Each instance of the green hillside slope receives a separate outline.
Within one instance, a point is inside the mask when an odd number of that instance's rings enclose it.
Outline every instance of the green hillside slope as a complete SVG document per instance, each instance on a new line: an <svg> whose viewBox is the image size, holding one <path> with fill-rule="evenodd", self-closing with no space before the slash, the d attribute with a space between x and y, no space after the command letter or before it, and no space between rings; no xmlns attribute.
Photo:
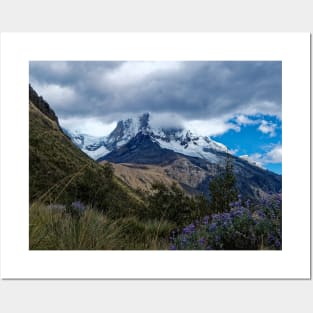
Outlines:
<svg viewBox="0 0 313 313"><path fill-rule="evenodd" d="M113 215L129 214L129 211L137 208L140 204L141 200L137 195L114 175L110 165L104 166L99 165L88 157L76 147L62 131L59 125L56 115L46 102L40 97L36 93L30 85L29 113L29 191L30 203L36 202L69 204L75 201L79 201L86 205L90 205L104 212L110 211Z"/></svg>

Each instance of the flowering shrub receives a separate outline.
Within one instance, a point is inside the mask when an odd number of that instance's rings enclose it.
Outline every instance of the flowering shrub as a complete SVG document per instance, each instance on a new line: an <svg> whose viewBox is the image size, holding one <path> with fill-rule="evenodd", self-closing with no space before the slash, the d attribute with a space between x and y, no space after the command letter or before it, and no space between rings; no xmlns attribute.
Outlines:
<svg viewBox="0 0 313 313"><path fill-rule="evenodd" d="M248 201L243 204L240 195L237 201L230 204L230 211L205 216L201 221L197 221L183 228L181 232L177 233L173 232L170 238L171 243L170 248L172 250L180 249L195 250L201 249L214 250L245 250L268 249L281 249L281 197L277 196L253 205Z"/></svg>

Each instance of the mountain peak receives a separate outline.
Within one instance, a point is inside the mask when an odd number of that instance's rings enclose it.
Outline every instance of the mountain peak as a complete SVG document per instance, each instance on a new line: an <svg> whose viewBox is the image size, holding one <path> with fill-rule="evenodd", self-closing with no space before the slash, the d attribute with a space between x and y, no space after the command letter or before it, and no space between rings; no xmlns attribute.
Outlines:
<svg viewBox="0 0 313 313"><path fill-rule="evenodd" d="M193 134L190 130L175 126L164 127L164 126L157 126L157 123L151 122L151 118L152 116L150 112L143 112L145 113L133 117L118 121L116 127L109 135L109 136L96 139L94 144L88 141L89 145L82 147L80 144L79 147L91 157L95 159L103 157L110 152L120 148L125 145L138 134L143 134L149 137L151 141L157 144L160 148L174 151L181 154L204 159L216 163L218 159L215 154L217 152L222 152L227 153L227 149L224 145L213 140L206 136ZM71 139L78 145L78 138L80 142L82 142L78 135Z"/></svg>
<svg viewBox="0 0 313 313"><path fill-rule="evenodd" d="M148 112L146 112L139 116L139 119L141 127L146 128L148 126L150 117L150 113Z"/></svg>

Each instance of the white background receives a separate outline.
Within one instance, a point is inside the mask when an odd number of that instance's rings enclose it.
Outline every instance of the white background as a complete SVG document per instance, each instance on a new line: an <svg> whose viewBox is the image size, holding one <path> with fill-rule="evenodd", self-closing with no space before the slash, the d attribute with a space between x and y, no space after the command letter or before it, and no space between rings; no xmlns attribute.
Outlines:
<svg viewBox="0 0 313 313"><path fill-rule="evenodd" d="M275 281L231 281L188 282L114 281L72 282L58 281L2 282L0 284L0 305L4 312L17 312L25 311L40 312L44 309L47 312L63 311L67 310L80 312L110 309L110 311L130 310L143 311L191 311L208 310L227 312L231 311L252 312L276 311L291 312L310 312L312 308L311 294L313 290L311 281L296 282L290 281L279 282ZM105 6L94 11L93 1L88 1L88 8L93 10L96 16L88 18L88 11L76 1L74 6L69 0L66 8L57 6L57 1L53 1L53 6L40 13L30 6L30 1L23 3L28 9L16 5L15 1L11 1L6 11L1 7L0 26L2 30L95 30L167 30L220 31L256 31L267 30L312 31L311 10L306 1L299 1L294 5L279 1L267 7L268 1L263 1L260 6L244 1L230 2L227 6L223 0L215 8L203 6L195 1L189 7L184 1L174 2L165 8L147 7L147 1L142 2L140 8L122 7L118 8L116 3L111 9ZM309 114L304 114L300 121L295 122L295 126L308 121ZM303 187L309 188L305 177ZM306 190L299 194L309 197ZM304 164L304 173L308 171L308 165ZM39 5L43 2L32 1ZM309 145L307 136L305 145ZM299 205L296 210L302 210ZM193 16L193 12L199 13ZM298 110L300 105L297 101Z"/></svg>
<svg viewBox="0 0 313 313"><path fill-rule="evenodd" d="M310 278L310 262L309 238L310 234L309 185L309 174L306 170L309 164L309 146L307 145L309 129L309 34L176 34L30 34L12 34L4 33L1 38L1 71L2 85L1 100L3 104L1 121L2 159L2 211L1 238L2 260L1 273L3 278L200 278ZM119 251L28 251L28 244L28 94L28 83L29 79L28 66L30 60L74 60L282 60L283 102L282 122L283 128L283 212L282 251ZM295 145L301 149L301 164L295 163L299 152L295 149ZM12 209L12 199L14 199L14 209ZM306 195L299 198L298 193Z"/></svg>

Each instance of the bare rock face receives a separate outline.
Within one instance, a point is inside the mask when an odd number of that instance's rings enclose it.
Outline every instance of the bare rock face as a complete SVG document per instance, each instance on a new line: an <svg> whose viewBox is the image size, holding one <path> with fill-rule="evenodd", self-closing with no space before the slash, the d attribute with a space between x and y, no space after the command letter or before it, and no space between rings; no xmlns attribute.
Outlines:
<svg viewBox="0 0 313 313"><path fill-rule="evenodd" d="M165 172L168 176L185 185L187 185L193 188L196 188L208 175L207 171L191 163L188 159L184 158L180 158L176 160L171 164L165 167Z"/></svg>

